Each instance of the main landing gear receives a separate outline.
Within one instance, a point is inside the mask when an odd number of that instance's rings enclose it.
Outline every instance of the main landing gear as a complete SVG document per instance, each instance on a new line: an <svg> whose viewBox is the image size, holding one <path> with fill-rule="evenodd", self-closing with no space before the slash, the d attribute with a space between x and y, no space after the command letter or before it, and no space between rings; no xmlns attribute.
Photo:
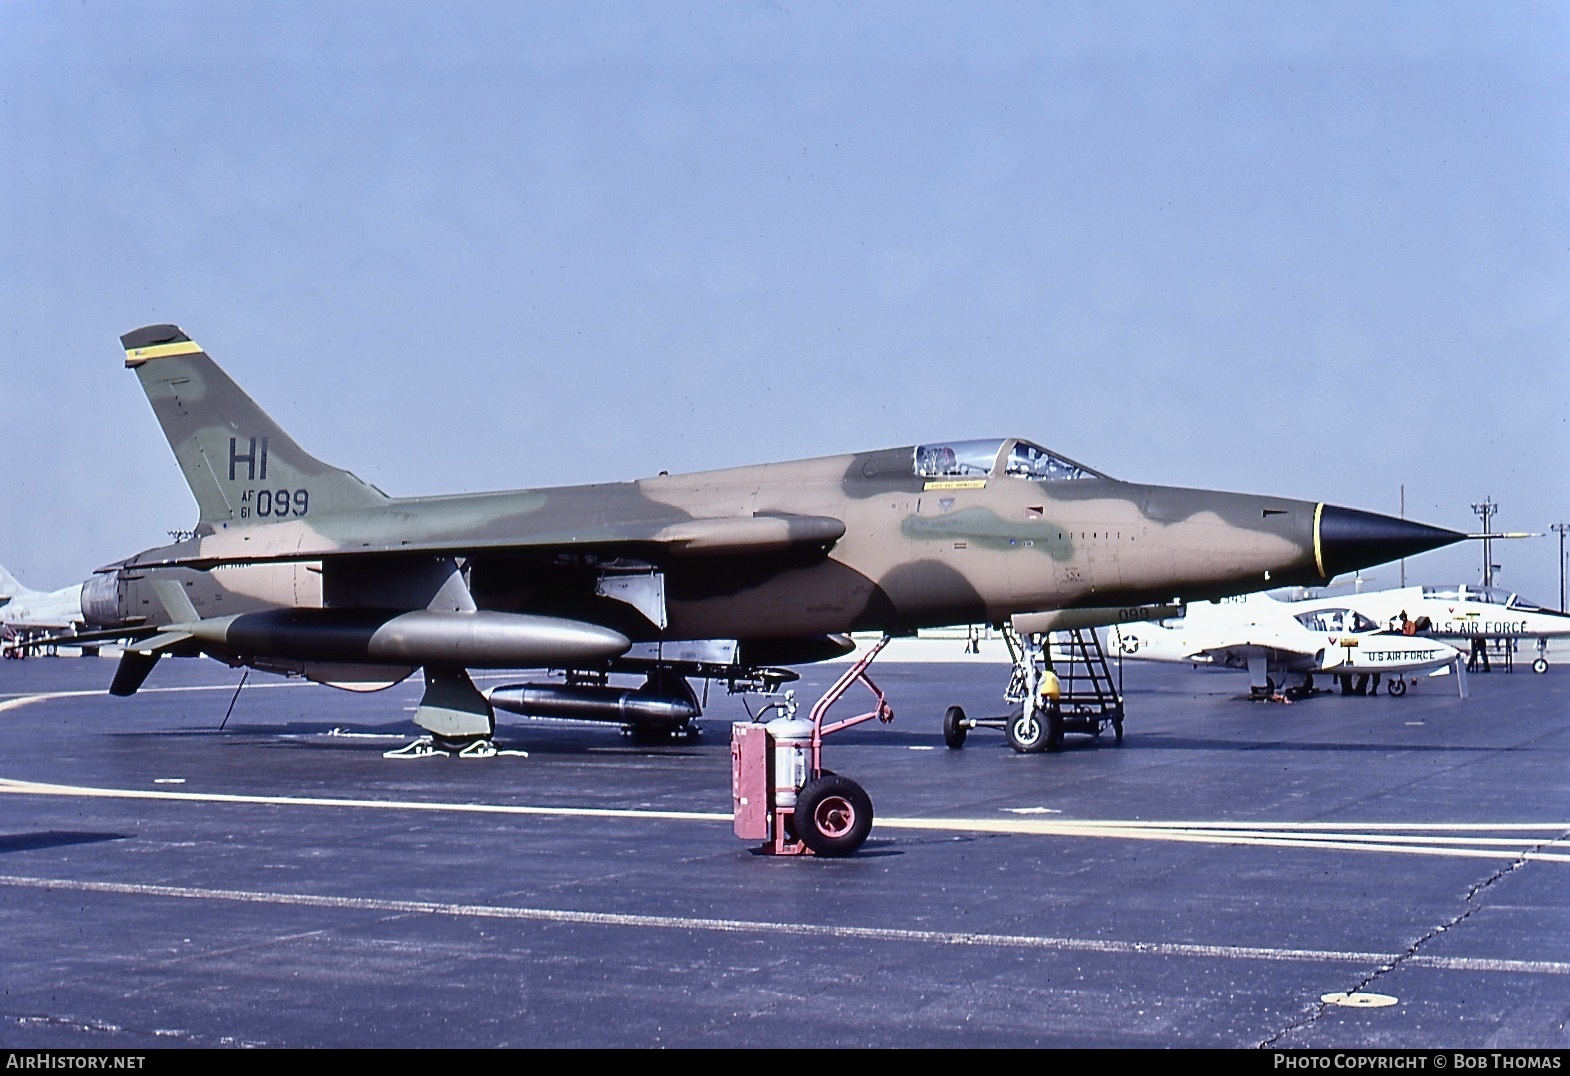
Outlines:
<svg viewBox="0 0 1570 1076"><path fill-rule="evenodd" d="M383 758L399 760L418 759L433 757L449 757L469 759L487 759L501 756L528 757L528 753L522 750L497 748L490 738L482 738L466 741L452 741L433 736L422 736L401 748L383 752Z"/></svg>
<svg viewBox="0 0 1570 1076"><path fill-rule="evenodd" d="M492 758L500 754L492 739L495 726L494 713L489 703L474 685L466 670L460 667L428 666L424 669L425 689L413 721L428 733L400 749L384 752L384 757L390 759L416 759L440 756L466 758Z"/></svg>

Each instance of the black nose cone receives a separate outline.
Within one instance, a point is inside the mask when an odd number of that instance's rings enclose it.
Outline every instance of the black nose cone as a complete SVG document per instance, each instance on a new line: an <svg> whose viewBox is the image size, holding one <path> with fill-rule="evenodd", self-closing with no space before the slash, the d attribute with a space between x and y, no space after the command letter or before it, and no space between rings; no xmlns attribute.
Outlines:
<svg viewBox="0 0 1570 1076"><path fill-rule="evenodd" d="M1315 539L1316 568L1327 581L1336 575L1407 557L1452 544L1466 538L1462 533L1384 515L1324 504L1317 521Z"/></svg>

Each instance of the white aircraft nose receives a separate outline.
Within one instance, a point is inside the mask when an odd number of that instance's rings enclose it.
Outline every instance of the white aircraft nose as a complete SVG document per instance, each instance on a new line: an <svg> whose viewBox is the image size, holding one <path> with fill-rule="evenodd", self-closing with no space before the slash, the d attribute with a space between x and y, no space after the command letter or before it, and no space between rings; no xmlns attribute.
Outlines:
<svg viewBox="0 0 1570 1076"><path fill-rule="evenodd" d="M1425 664L1439 665L1448 663L1463 655L1462 651L1453 645L1437 639L1423 639L1411 637L1399 637L1399 649L1407 655L1407 660L1414 665Z"/></svg>

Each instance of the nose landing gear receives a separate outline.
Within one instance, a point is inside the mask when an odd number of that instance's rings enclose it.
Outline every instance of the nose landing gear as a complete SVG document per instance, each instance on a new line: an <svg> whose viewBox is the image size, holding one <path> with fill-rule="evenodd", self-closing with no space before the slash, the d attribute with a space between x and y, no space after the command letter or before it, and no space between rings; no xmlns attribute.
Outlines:
<svg viewBox="0 0 1570 1076"><path fill-rule="evenodd" d="M970 718L959 706L948 707L943 720L944 743L951 749L962 748L969 730L980 727L1001 729L1016 753L1056 752L1062 748L1066 732L1085 733L1097 738L1110 726L1117 744L1123 740L1123 702L1095 629L1071 629L1064 632L1058 659L1054 662L1049 633L1023 634L1006 625L1002 631L1014 665L1003 699L1013 707L1006 716Z"/></svg>

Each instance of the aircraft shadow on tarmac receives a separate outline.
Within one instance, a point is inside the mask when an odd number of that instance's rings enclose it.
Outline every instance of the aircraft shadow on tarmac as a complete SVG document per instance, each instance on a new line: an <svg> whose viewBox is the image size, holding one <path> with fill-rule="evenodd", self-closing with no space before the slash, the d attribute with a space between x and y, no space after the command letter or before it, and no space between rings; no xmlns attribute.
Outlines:
<svg viewBox="0 0 1570 1076"><path fill-rule="evenodd" d="M232 722L223 728L122 730L108 734L120 738L147 739L225 740L267 750L329 750L379 754L408 745L412 738L405 723L346 727L335 723L301 722L258 725ZM501 750L521 750L533 755L577 756L619 754L631 756L700 757L699 744L719 742L711 735L696 741L675 741L664 743L639 743L636 738L609 730L602 724L574 727L526 728L515 738L505 735L505 726L495 744Z"/></svg>
<svg viewBox="0 0 1570 1076"><path fill-rule="evenodd" d="M401 722L347 726L336 723L315 721L260 724L233 722L204 728L121 730L107 734L113 737L231 741L269 750L328 750L379 754L405 745L410 740L407 725ZM705 757L729 741L729 726L708 723L694 739L649 743L607 728L601 723L542 722L533 726L499 727L496 745L503 750L520 750L536 756ZM1117 745L1109 734L1097 737L1069 733L1058 752L1043 753L1043 757L1090 751L1124 751L1267 750L1310 753L1324 751L1356 754L1396 750L1424 753L1444 753L1455 749L1450 745L1393 745L1387 742L1304 741L1294 742L1223 735L1211 737L1175 734L1163 731L1142 731L1131 727L1127 742ZM826 750L854 747L946 750L941 732L920 728L853 729L826 741ZM966 744L963 752L996 749L1016 754L1000 730L990 737L977 733ZM1259 708L1259 723L1250 722L1251 734L1269 733L1271 717L1288 715L1276 708ZM1474 745L1467 750L1507 750L1509 745ZM1369 717L1382 716L1370 706ZM1250 702L1245 695L1236 701Z"/></svg>
<svg viewBox="0 0 1570 1076"><path fill-rule="evenodd" d="M11 852L25 851L117 840L130 839L127 834L68 831L40 831L35 833L0 834L0 854Z"/></svg>

